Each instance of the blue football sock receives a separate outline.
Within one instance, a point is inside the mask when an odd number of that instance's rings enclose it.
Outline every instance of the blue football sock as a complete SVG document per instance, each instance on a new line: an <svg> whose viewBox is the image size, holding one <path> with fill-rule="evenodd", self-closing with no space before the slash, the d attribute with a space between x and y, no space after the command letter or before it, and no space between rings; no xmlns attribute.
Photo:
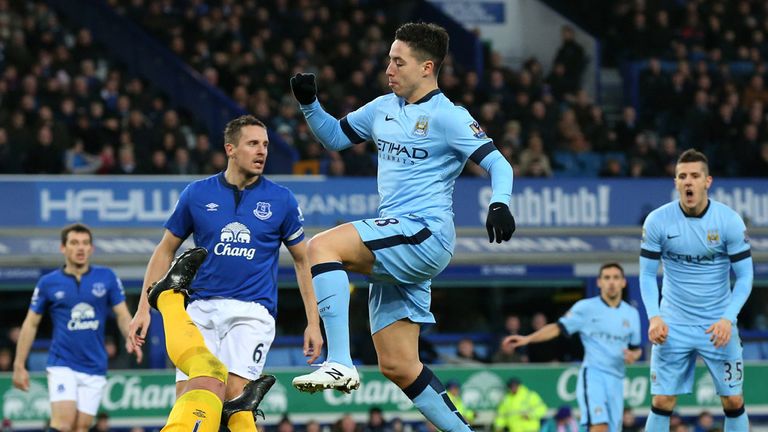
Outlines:
<svg viewBox="0 0 768 432"><path fill-rule="evenodd" d="M440 381L432 372L428 367L424 366L416 381L402 391L409 397L420 412L441 431L449 432L456 431L471 431L470 427L447 396L446 389Z"/></svg>
<svg viewBox="0 0 768 432"><path fill-rule="evenodd" d="M326 345L328 350L327 361L339 363L349 367L353 367L350 351L349 318L349 305L350 301L349 282L347 274L343 269L342 264L338 262L330 262L313 265L311 269L314 288L317 299L320 317L322 318L327 340Z"/></svg>
<svg viewBox="0 0 768 432"><path fill-rule="evenodd" d="M670 417L673 411L668 411L652 407L646 422L645 432L669 432L670 428Z"/></svg>
<svg viewBox="0 0 768 432"><path fill-rule="evenodd" d="M735 410L725 410L724 432L749 432L749 421L743 405L742 407Z"/></svg>

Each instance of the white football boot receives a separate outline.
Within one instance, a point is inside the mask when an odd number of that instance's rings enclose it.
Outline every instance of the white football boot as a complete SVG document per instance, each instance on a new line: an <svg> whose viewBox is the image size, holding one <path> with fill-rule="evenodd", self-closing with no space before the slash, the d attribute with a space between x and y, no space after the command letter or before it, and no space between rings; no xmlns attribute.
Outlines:
<svg viewBox="0 0 768 432"><path fill-rule="evenodd" d="M315 372L293 378L292 385L300 391L311 393L328 389L335 389L343 392L348 393L359 388L360 384L360 377L355 367L351 368L335 362L323 362Z"/></svg>

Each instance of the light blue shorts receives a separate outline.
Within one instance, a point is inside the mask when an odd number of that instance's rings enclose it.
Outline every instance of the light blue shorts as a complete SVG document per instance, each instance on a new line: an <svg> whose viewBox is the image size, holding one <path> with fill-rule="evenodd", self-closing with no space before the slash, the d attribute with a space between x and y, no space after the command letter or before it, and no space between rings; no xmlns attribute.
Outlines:
<svg viewBox="0 0 768 432"><path fill-rule="evenodd" d="M450 263L451 255L429 229L424 221L416 217L400 216L398 217L368 219L352 222L362 240L375 257L371 279L369 298L369 314L372 334L401 319L408 319L419 324L432 324L436 321L430 311L431 293L431 279L442 271Z"/></svg>
<svg viewBox="0 0 768 432"><path fill-rule="evenodd" d="M742 394L744 370L741 341L739 337L737 327L733 325L730 342L725 347L715 348L710 339L710 334L704 333L709 326L701 325L680 325L670 324L668 337L666 343L652 346L651 367L651 395L670 395L687 394L692 392L697 354L701 356L711 375L718 395L729 396Z"/></svg>
<svg viewBox="0 0 768 432"><path fill-rule="evenodd" d="M593 367L582 367L577 378L577 399L581 414L580 424L588 428L593 425L602 424L607 424L609 432L617 432L621 430L624 404L623 393L623 378L599 370Z"/></svg>

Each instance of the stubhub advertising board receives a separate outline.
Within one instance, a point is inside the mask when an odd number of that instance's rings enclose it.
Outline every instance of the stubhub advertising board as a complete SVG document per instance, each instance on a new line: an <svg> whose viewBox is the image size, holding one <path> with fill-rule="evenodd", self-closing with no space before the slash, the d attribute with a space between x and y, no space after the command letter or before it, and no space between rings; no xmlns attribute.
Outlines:
<svg viewBox="0 0 768 432"><path fill-rule="evenodd" d="M0 196L5 201L0 216L0 228L60 227L68 223L83 222L95 228L150 228L160 226L172 211L180 193L193 178L171 177L0 176ZM510 205L519 227L601 227L638 226L651 210L677 197L671 179L614 179L516 179ZM269 177L293 191L301 206L307 227L326 227L353 220L377 216L379 198L374 178L325 179L312 177ZM752 227L768 227L768 180L716 179L709 196L729 205L742 215ZM483 227L491 190L489 179L461 178L456 182L454 194L454 212L456 227Z"/></svg>

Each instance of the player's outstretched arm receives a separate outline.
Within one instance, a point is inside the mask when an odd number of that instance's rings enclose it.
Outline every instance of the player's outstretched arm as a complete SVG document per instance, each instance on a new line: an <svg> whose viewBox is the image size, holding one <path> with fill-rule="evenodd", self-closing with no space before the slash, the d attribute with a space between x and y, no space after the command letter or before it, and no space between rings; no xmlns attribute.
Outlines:
<svg viewBox="0 0 768 432"><path fill-rule="evenodd" d="M508 346L513 349L533 343L545 342L558 337L561 333L560 326L556 323L550 323L533 333L527 336L515 335L508 336L502 341L502 345Z"/></svg>
<svg viewBox="0 0 768 432"><path fill-rule="evenodd" d="M162 278L169 268L176 252L184 241L166 229L164 233L163 237L156 247L148 263L141 292L138 306L135 314L129 325L128 332L128 339L127 343L131 344L133 348L140 348L144 343L151 319L150 316L150 306L147 299L147 289L155 282Z"/></svg>
<svg viewBox="0 0 768 432"><path fill-rule="evenodd" d="M491 175L492 193L486 223L486 227L490 242L500 243L510 239L516 228L515 220L510 211L508 205L510 201L513 184L513 169L509 163L494 146L491 141L481 147L470 156L471 160L475 161Z"/></svg>
<svg viewBox="0 0 768 432"><path fill-rule="evenodd" d="M288 247L294 262L294 266L307 320L307 326L304 333L303 352L307 360L308 365L314 363L322 352L322 348L324 343L321 332L319 315L316 298L313 287L309 261L307 251L307 241L304 240L294 245Z"/></svg>
<svg viewBox="0 0 768 432"><path fill-rule="evenodd" d="M16 348L16 353L13 365L13 371L12 380L13 386L26 392L29 388L29 374L26 368L26 362L38 329L40 323L42 319L42 315L30 310L29 310L22 324Z"/></svg>
<svg viewBox="0 0 768 432"><path fill-rule="evenodd" d="M351 147L353 143L344 132L339 121L325 111L321 106L316 96L316 87L314 74L297 73L290 81L291 86L295 99L299 102L301 110L312 132L326 149L337 151Z"/></svg>

